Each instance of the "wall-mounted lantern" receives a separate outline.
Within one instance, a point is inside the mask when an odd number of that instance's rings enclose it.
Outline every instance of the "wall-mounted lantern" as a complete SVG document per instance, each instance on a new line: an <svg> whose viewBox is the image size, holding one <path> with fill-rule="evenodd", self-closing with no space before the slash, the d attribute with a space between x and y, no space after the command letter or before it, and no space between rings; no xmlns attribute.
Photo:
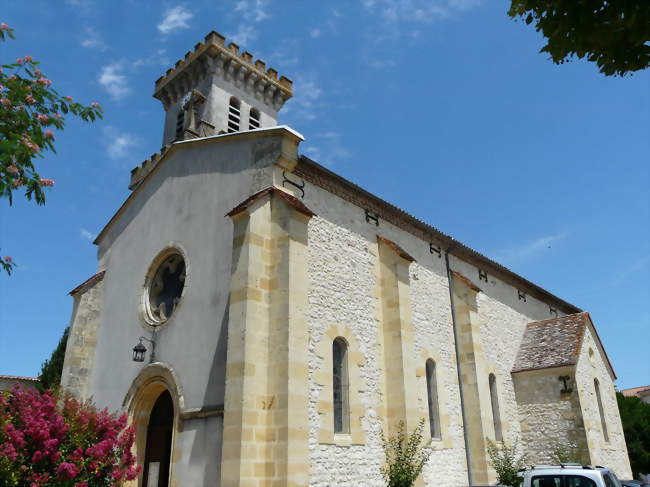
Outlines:
<svg viewBox="0 0 650 487"><path fill-rule="evenodd" d="M155 346L155 342L145 337L139 337L139 342L133 349L133 361L138 362L144 362L145 357L147 349L142 342L144 340L152 344L152 349L150 358L150 362L154 361Z"/></svg>

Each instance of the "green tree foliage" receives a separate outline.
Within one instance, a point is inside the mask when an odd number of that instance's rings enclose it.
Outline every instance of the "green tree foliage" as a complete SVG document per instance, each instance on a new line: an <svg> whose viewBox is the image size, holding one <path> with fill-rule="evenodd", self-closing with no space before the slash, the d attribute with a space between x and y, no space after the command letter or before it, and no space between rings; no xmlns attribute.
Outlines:
<svg viewBox="0 0 650 487"><path fill-rule="evenodd" d="M499 446L489 439L487 439L487 450L491 465L494 469L497 475L497 481L498 485L519 487L521 480L517 473L525 468L527 459L525 454L518 454L518 445L516 442L511 446L504 442Z"/></svg>
<svg viewBox="0 0 650 487"><path fill-rule="evenodd" d="M550 455L552 463L557 464L580 463L580 456L577 450L576 444L571 442L557 442L552 445L551 453Z"/></svg>
<svg viewBox="0 0 650 487"><path fill-rule="evenodd" d="M60 384L66 349L69 333L69 327L67 327L64 332L57 346L51 355L51 357L43 362L39 376L40 386L43 390L58 390Z"/></svg>
<svg viewBox="0 0 650 487"><path fill-rule="evenodd" d="M399 421L397 433L394 437L386 439L382 431L381 435L382 443L386 459L386 464L382 469L382 473L387 483L387 487L412 487L429 458L431 454L431 450L422 446L423 432L425 422L423 418L409 436L405 431L405 426L403 421Z"/></svg>
<svg viewBox="0 0 650 487"><path fill-rule="evenodd" d="M646 474L650 474L650 404L643 402L639 397L627 397L617 392L617 400L624 432L626 442L634 478L638 478L640 473Z"/></svg>
<svg viewBox="0 0 650 487"><path fill-rule="evenodd" d="M46 151L56 152L54 146L55 130L64 130L65 118L69 114L74 115L87 122L92 122L102 117L103 111L97 102L87 106L74 102L70 96L62 96L52 87L52 83L38 67L39 63L30 56L24 56L9 64L1 64L0 71L0 198L7 198L11 205L13 192L19 189L24 189L27 199L32 199L41 206L45 201L44 187L54 186L54 180L40 177L35 164L36 158L43 158ZM15 38L14 30L4 23L0 23L0 41ZM10 274L16 264L10 256L0 257L0 267Z"/></svg>
<svg viewBox="0 0 650 487"><path fill-rule="evenodd" d="M536 30L544 35L548 43L539 51L549 53L554 63L561 64L568 61L574 56L586 59L597 64L601 73L605 75L622 75L647 68L650 64L650 1L646 0L512 0L508 15L513 18L521 18L528 24L535 23Z"/></svg>

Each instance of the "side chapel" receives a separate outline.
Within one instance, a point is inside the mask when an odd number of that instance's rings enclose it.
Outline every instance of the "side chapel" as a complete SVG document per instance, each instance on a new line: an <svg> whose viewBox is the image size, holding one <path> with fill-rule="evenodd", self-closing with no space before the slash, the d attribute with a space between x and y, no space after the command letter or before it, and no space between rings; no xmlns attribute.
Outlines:
<svg viewBox="0 0 650 487"><path fill-rule="evenodd" d="M293 93L291 81L213 31L156 81L154 95L165 107L163 149L131 171L130 194L98 236L98 273L71 291L74 302L62 382L64 389L112 410L125 410L137 427L136 452L144 471L133 485L148 487L381 486L382 450L379 431L393 435L400 420L411 431L423 417L426 422L426 445L433 450L419 485L458 487L495 481L487 459L486 440L519 444L535 463L549 462L554 444L575 443L582 463L612 466L620 477L632 476L614 391L615 374L590 315L429 225L300 154L301 134L276 122L278 112Z"/></svg>

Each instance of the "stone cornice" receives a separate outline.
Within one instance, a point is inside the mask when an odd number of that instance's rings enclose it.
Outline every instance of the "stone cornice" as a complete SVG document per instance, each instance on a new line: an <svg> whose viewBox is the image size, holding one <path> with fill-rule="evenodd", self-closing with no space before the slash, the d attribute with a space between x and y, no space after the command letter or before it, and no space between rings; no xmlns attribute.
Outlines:
<svg viewBox="0 0 650 487"><path fill-rule="evenodd" d="M156 81L153 96L161 101L166 109L198 84L198 82L210 73L220 76L274 108L279 110L285 102L293 96L292 89L292 81L284 76L278 77L278 72L272 68L266 69L265 63L258 59L254 61L251 53L245 52L240 54L238 45L234 43L225 44L225 37L213 30L205 37L204 42L197 43L193 51L188 51L183 59L177 61L174 67L170 69Z"/></svg>

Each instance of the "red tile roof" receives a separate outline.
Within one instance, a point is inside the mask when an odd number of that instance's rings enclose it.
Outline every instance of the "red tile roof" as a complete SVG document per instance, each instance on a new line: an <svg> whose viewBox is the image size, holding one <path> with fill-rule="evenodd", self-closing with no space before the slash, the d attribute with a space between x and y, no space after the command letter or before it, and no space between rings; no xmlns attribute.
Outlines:
<svg viewBox="0 0 650 487"><path fill-rule="evenodd" d="M588 312L581 312L550 319L529 323L526 328L512 372L518 372L573 365L577 363L581 348L586 327L590 324L593 328L596 342L600 344L606 362L614 378L616 377L610 362Z"/></svg>
<svg viewBox="0 0 650 487"><path fill-rule="evenodd" d="M89 287L102 280L105 274L105 270L97 273L69 292L69 295L74 296L81 292L85 292Z"/></svg>

